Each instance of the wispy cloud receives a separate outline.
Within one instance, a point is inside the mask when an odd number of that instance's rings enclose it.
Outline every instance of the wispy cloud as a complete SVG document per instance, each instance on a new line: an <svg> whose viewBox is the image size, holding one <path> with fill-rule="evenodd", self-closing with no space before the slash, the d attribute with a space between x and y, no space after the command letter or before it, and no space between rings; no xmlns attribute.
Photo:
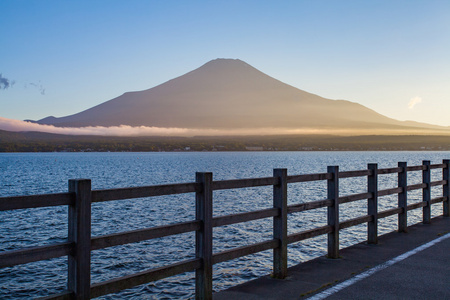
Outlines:
<svg viewBox="0 0 450 300"><path fill-rule="evenodd" d="M7 78L3 77L1 73L0 74L0 90L5 90L14 85L15 81L12 81Z"/></svg>
<svg viewBox="0 0 450 300"><path fill-rule="evenodd" d="M143 126L134 126L124 125L107 127L99 126L77 127L56 127L52 125L46 125L25 121L11 119L0 117L0 130L16 132L42 132L67 135L86 135L109 136L182 136L186 137L199 136L222 136L255 135L265 135L294 134L298 135L305 134L329 134L350 135L373 134L400 134L411 133L407 130L363 129L341 129L337 128L329 129L305 128L291 129L293 128L254 128L232 129L200 129L178 128L167 128ZM414 134L418 134L424 130L417 129Z"/></svg>
<svg viewBox="0 0 450 300"><path fill-rule="evenodd" d="M168 128L141 126L131 126L125 125L106 127L100 126L78 127L56 127L52 125L45 125L24 121L11 119L0 117L0 130L19 132L31 132L29 131L69 135L87 135L110 136L198 136L250 135L263 135L286 134L320 134L331 133L327 130L322 130L310 128L291 129L283 128L268 128L228 129L199 129L177 128Z"/></svg>
<svg viewBox="0 0 450 300"><path fill-rule="evenodd" d="M28 88L26 87L30 86L37 89L37 91L38 89L41 95L45 95L45 89L41 83L40 81L37 83L33 83L33 82L25 84L25 88Z"/></svg>
<svg viewBox="0 0 450 300"><path fill-rule="evenodd" d="M412 98L408 104L408 108L410 109L414 109L415 105L422 102L422 98L418 96L417 96L413 98Z"/></svg>
<svg viewBox="0 0 450 300"><path fill-rule="evenodd" d="M16 80L12 80L5 77L0 73L0 90L5 90L11 87L13 87L16 82L14 81ZM26 90L28 87L32 87L33 89L37 89L41 95L45 95L46 91L45 87L44 87L40 81L36 82L38 83L33 82L29 82L24 84L23 86Z"/></svg>
<svg viewBox="0 0 450 300"><path fill-rule="evenodd" d="M188 129L178 128L165 128L141 126L135 127L125 125L106 127L99 126L79 127L56 127L52 125L45 125L24 121L11 119L0 117L0 129L2 130L18 132L28 132L32 131L41 132L70 135L92 135L115 136L163 136L186 135L189 131Z"/></svg>

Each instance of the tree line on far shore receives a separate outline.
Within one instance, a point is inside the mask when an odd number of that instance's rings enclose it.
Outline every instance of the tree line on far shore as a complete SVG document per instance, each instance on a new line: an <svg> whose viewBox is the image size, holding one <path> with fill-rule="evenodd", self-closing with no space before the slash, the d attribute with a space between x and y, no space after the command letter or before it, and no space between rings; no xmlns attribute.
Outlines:
<svg viewBox="0 0 450 300"><path fill-rule="evenodd" d="M446 151L450 150L450 136L403 135L399 136L383 136L379 135L367 136L300 135L266 136L230 136L204 137L120 137L98 136L69 136L34 132L20 133L4 131L0 131L0 152L117 152L202 151L379 151L414 150L439 150Z"/></svg>

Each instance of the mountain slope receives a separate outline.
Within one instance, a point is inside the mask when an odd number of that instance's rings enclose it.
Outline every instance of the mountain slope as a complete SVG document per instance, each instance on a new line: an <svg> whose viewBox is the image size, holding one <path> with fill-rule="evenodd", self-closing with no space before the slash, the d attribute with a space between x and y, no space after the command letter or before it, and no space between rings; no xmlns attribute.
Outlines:
<svg viewBox="0 0 450 300"><path fill-rule="evenodd" d="M111 100L76 114L59 118L49 117L38 121L38 123L72 127L93 126L115 126L119 125L214 129L272 128L295 129L307 128L322 129L402 129L427 127L426 124L401 122L386 117L357 103L341 100L329 100L293 87L275 79L263 73L242 61L229 59L218 59L209 62L195 70L150 89L137 92L129 92ZM432 128L440 127L428 125Z"/></svg>

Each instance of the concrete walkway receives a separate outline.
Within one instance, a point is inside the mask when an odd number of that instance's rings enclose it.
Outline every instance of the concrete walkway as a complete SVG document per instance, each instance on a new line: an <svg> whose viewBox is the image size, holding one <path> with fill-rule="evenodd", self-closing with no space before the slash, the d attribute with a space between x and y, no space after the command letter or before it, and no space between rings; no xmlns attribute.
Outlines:
<svg viewBox="0 0 450 300"><path fill-rule="evenodd" d="M450 299L450 218L437 217L433 219L430 225L418 224L408 228L409 233L400 233L394 232L379 237L379 244L375 245L359 244L340 250L341 259L328 259L323 256L288 269L288 278L283 280L275 279L266 276L231 288L213 295L214 300L233 299L255 300L260 299L304 299L311 298L311 300L325 299Z"/></svg>

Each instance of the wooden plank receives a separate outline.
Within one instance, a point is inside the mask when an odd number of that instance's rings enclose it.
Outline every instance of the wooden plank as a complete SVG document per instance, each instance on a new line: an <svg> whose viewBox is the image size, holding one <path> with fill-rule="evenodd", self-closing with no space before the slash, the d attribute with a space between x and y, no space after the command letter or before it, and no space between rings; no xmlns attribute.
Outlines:
<svg viewBox="0 0 450 300"><path fill-rule="evenodd" d="M438 198L434 198L430 200L430 204L434 204L438 203L443 202L445 201L446 197L436 197Z"/></svg>
<svg viewBox="0 0 450 300"><path fill-rule="evenodd" d="M191 259L166 266L133 274L94 284L91 287L91 297L94 298L128 289L133 287L139 285L176 275L195 270L201 267L202 264L201 259Z"/></svg>
<svg viewBox="0 0 450 300"><path fill-rule="evenodd" d="M328 233L327 240L328 238L327 248L328 246L328 257L337 259L339 256L339 166L328 166L327 172L333 174L332 178L327 181L327 187L328 199L332 200L332 205L327 207L327 225L333 228L332 232Z"/></svg>
<svg viewBox="0 0 450 300"><path fill-rule="evenodd" d="M36 298L36 300L71 300L75 298L75 294L72 292L68 290L65 291L60 293L54 294L48 296Z"/></svg>
<svg viewBox="0 0 450 300"><path fill-rule="evenodd" d="M200 186L200 190L196 194L196 220L201 222L201 228L196 231L195 237L196 245L195 250L196 258L201 259L201 267L196 269L195 273L196 299L212 299L212 254L213 232L212 222L213 208L213 199L212 180L213 174L209 172L196 172L196 181Z"/></svg>
<svg viewBox="0 0 450 300"><path fill-rule="evenodd" d="M387 218L385 217L391 216L397 214L401 214L403 210L403 208L399 207L395 208L394 208L379 212L378 213L378 219Z"/></svg>
<svg viewBox="0 0 450 300"><path fill-rule="evenodd" d="M310 174L296 175L292 175L287 177L287 182L289 183L306 182L315 181L326 180L330 179L332 175L328 173L317 173L315 174Z"/></svg>
<svg viewBox="0 0 450 300"><path fill-rule="evenodd" d="M422 183L418 183L420 184L408 185L407 187L407 191L415 190L420 189L422 189L426 187L426 184Z"/></svg>
<svg viewBox="0 0 450 300"><path fill-rule="evenodd" d="M408 173L410 171L421 171L425 169L426 168L422 165L417 165L419 166L408 166L407 169Z"/></svg>
<svg viewBox="0 0 450 300"><path fill-rule="evenodd" d="M215 264L227 261L241 257L260 252L268 250L277 248L279 245L279 240L275 239L262 242L244 246L216 253L213 256L213 264Z"/></svg>
<svg viewBox="0 0 450 300"><path fill-rule="evenodd" d="M369 215L365 215L367 216L363 216L351 219L341 222L340 221L339 228L342 229L343 229L358 225L364 223L370 222L373 221L373 216Z"/></svg>
<svg viewBox="0 0 450 300"><path fill-rule="evenodd" d="M200 188L200 185L196 183L182 183L176 184L161 185L138 187L122 188L114 189L96 190L92 191L92 202L102 202L107 201L128 199L169 195L188 193L195 192Z"/></svg>
<svg viewBox="0 0 450 300"><path fill-rule="evenodd" d="M311 238L325 234L331 233L333 229L331 226L326 225L324 226L313 229L308 230L288 235L287 239L289 244L297 242Z"/></svg>
<svg viewBox="0 0 450 300"><path fill-rule="evenodd" d="M91 250L96 250L114 246L138 242L173 235L199 230L201 227L201 221L191 221L167 225L160 226L151 228L140 229L136 230L105 235L93 237L91 241Z"/></svg>
<svg viewBox="0 0 450 300"><path fill-rule="evenodd" d="M75 243L73 250L68 257L68 289L74 293L76 299L90 299L90 278L91 236L91 180L87 179L76 179L74 180L69 180L69 192L76 193L76 199L74 205L69 205L68 234L68 241Z"/></svg>
<svg viewBox="0 0 450 300"><path fill-rule="evenodd" d="M446 164L444 163L440 164L432 164L430 165L430 169L441 169L446 167Z"/></svg>
<svg viewBox="0 0 450 300"><path fill-rule="evenodd" d="M444 167L442 171L443 180L445 180L445 184L443 186L443 195L445 199L443 203L443 216L446 217L450 217L450 166L450 160L447 159L442 161L445 165L445 169Z"/></svg>
<svg viewBox="0 0 450 300"><path fill-rule="evenodd" d="M378 174L381 175L387 174L398 173L402 171L402 168L398 167L394 168L390 168L378 169Z"/></svg>
<svg viewBox="0 0 450 300"><path fill-rule="evenodd" d="M73 250L74 244L70 242L61 243L41 246L27 248L9 251L0 252L0 268L10 267L13 266L38 261L59 257L67 255Z"/></svg>
<svg viewBox="0 0 450 300"><path fill-rule="evenodd" d="M310 210L326 207L332 205L332 200L326 199L325 200L321 200L308 202L304 203L296 204L288 206L288 214Z"/></svg>
<svg viewBox="0 0 450 300"><path fill-rule="evenodd" d="M368 194L372 194L372 197L368 197L368 215L372 217L368 223L367 230L367 242L370 244L378 244L378 164L368 164L368 169L372 171L372 174L368 176L367 187L368 185ZM342 227L342 224L339 225Z"/></svg>
<svg viewBox="0 0 450 300"><path fill-rule="evenodd" d="M425 168L422 172L422 177L423 183L427 186L423 188L422 193L423 202L426 202L426 204L423 208L423 223L426 224L430 224L431 220L431 206L430 202L431 198L431 188L430 184L431 180L431 174L429 166L430 166L430 162L429 160L425 160L424 159L423 164Z"/></svg>
<svg viewBox="0 0 450 300"><path fill-rule="evenodd" d="M20 196L4 197L0 197L0 211L12 210L21 209L32 208L45 207L65 205L70 205L74 203L75 199L75 193L56 193L54 194L44 194L38 195Z"/></svg>
<svg viewBox="0 0 450 300"><path fill-rule="evenodd" d="M266 177L264 178L258 178L240 179L232 180L214 181L212 185L213 190L233 189L244 188L264 186L274 185L278 184L278 178L270 177Z"/></svg>
<svg viewBox="0 0 450 300"><path fill-rule="evenodd" d="M366 176L370 175L370 170L357 170L353 171L349 171L341 172L339 174L339 178L346 178L359 177Z"/></svg>
<svg viewBox="0 0 450 300"><path fill-rule="evenodd" d="M364 199L367 199L372 197L372 193L366 192L368 193L363 193L350 195L339 197L339 204L342 204L356 201Z"/></svg>
<svg viewBox="0 0 450 300"><path fill-rule="evenodd" d="M407 178L408 174L407 171L408 167L407 166L407 162L398 162L398 166L403 170L398 173L398 185L401 190L398 194L398 208L402 209L398 214L398 232L408 232L407 219L407 193L408 189Z"/></svg>
<svg viewBox="0 0 450 300"><path fill-rule="evenodd" d="M287 252L287 206L287 169L274 169L273 172L274 177L278 178L279 185L273 185L273 207L279 211L277 215L273 217L273 238L279 240L279 244L273 251L273 274L274 278L282 279L287 276L287 259L288 261Z"/></svg>
<svg viewBox="0 0 450 300"><path fill-rule="evenodd" d="M424 207L427 204L424 202L416 202L418 203L414 203L407 206L407 210L410 211L408 210L413 210L415 209Z"/></svg>
<svg viewBox="0 0 450 300"><path fill-rule="evenodd" d="M436 186L444 185L446 182L446 180L439 180L441 181L436 181L430 182L430 185L431 187Z"/></svg>
<svg viewBox="0 0 450 300"><path fill-rule="evenodd" d="M378 191L378 195L379 197L386 196L388 195L401 193L403 190L403 188L402 187L398 187L396 188L392 188Z"/></svg>
<svg viewBox="0 0 450 300"><path fill-rule="evenodd" d="M273 217L278 215L279 211L277 208L269 208L269 209L247 212L216 217L213 218L213 227L217 227L251 221L265 218L269 217Z"/></svg>

